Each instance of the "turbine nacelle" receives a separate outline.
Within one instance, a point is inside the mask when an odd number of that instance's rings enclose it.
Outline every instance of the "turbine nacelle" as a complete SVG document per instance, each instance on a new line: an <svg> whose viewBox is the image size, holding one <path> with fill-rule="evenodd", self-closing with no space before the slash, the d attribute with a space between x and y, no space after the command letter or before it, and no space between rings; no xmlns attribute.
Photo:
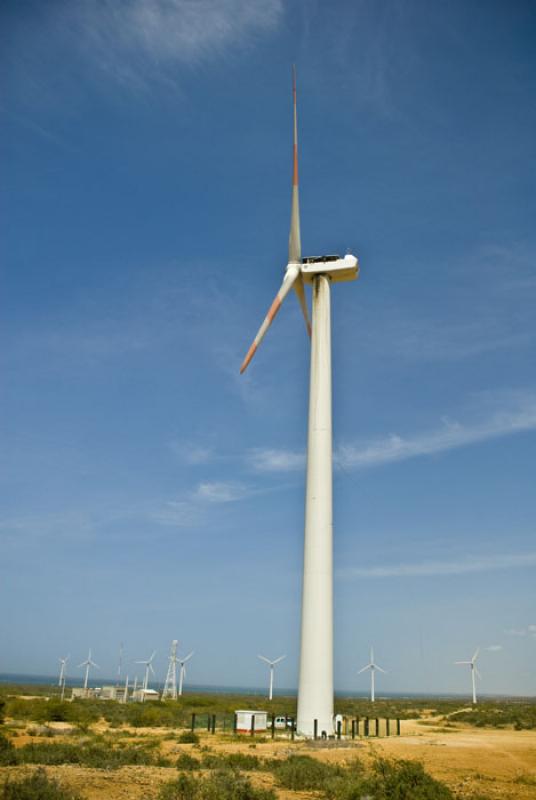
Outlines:
<svg viewBox="0 0 536 800"><path fill-rule="evenodd" d="M357 257L351 254L348 254L343 258L337 255L330 255L318 257L307 257L302 260L301 269L301 273L304 283L308 284L312 284L315 277L319 275L327 275L332 282L339 282L356 280L359 274L359 265Z"/></svg>

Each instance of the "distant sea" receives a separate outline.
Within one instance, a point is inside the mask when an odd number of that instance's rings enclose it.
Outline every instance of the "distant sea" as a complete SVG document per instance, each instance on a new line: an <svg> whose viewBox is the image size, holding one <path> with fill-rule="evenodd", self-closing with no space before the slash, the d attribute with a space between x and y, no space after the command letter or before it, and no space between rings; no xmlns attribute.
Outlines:
<svg viewBox="0 0 536 800"><path fill-rule="evenodd" d="M253 695L265 696L267 691L266 687L255 687L187 684L184 689L185 693L196 694L233 694L255 696ZM7 684L44 685L57 686L59 677L48 675L33 675L17 673L0 673L0 684ZM380 698L403 699L421 698L448 699L463 698L467 695L448 693L382 692ZM90 678L87 684L91 687L98 687L117 684L117 678ZM335 695L339 697L368 698L368 692L355 692L343 690L335 691ZM66 687L83 687L83 677L67 675ZM274 695L285 697L297 696L297 688L282 688L274 690ZM148 687L158 690L162 690L164 682L151 682ZM124 683L125 675L119 683ZM128 682L132 686L132 677ZM141 686L141 680L137 684Z"/></svg>

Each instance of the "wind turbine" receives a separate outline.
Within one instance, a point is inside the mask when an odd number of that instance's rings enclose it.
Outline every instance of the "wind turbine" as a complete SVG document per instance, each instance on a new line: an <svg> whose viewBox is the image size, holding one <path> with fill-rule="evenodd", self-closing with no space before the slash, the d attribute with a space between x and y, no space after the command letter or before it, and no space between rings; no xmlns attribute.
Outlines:
<svg viewBox="0 0 536 800"><path fill-rule="evenodd" d="M179 676L179 682L178 695L182 697L183 687L183 682L186 675L186 669L185 665L188 660L194 655L194 650L187 655L187 656L182 659L179 658L180 669Z"/></svg>
<svg viewBox="0 0 536 800"><path fill-rule="evenodd" d="M477 702L476 691L476 684L475 675L481 680L481 675L478 670L476 666L476 662L478 657L480 648L478 647L470 661L458 661L453 663L460 665L470 665L471 669L472 687L472 702L475 706Z"/></svg>
<svg viewBox="0 0 536 800"><path fill-rule="evenodd" d="M70 657L70 654L66 657L58 659L60 663L60 670L58 684L61 687L64 682L65 678L66 670L66 665Z"/></svg>
<svg viewBox="0 0 536 800"><path fill-rule="evenodd" d="M281 661L287 657L285 655L281 656L276 659L272 661L266 657L258 654L258 658L262 660L268 664L270 668L269 696L269 700L272 700L273 694L274 670L274 666Z"/></svg>
<svg viewBox="0 0 536 800"><path fill-rule="evenodd" d="M89 649L88 657L85 661L78 665L78 668L85 667L84 689L87 694L88 686L88 679L90 666L100 669L100 668L91 658L91 649Z"/></svg>
<svg viewBox="0 0 536 800"><path fill-rule="evenodd" d="M150 671L154 677L155 673L152 664L152 662L156 654L154 650L149 660L140 660L135 662L136 664L140 664L145 666L145 672L143 684L143 699L145 698L145 694L148 690L149 674Z"/></svg>
<svg viewBox="0 0 536 800"><path fill-rule="evenodd" d="M173 640L172 642L170 655L168 669L162 694L162 699L169 696L173 699L177 699L177 665L179 662L177 655L177 650L178 640Z"/></svg>
<svg viewBox="0 0 536 800"><path fill-rule="evenodd" d="M370 661L368 664L358 671L358 674L370 669L371 675L371 691L370 696L371 702L375 702L375 671L378 670L386 675L386 671L374 662L373 649L371 645L370 654Z"/></svg>
<svg viewBox="0 0 536 800"><path fill-rule="evenodd" d="M289 291L293 288L297 296L311 340L310 380L307 463L300 665L298 695L297 729L302 735L313 736L316 719L319 731L333 732L333 569L332 518L332 442L330 283L354 280L359 272L358 260L354 255L301 258L301 245L298 184L298 162L296 80L294 70L293 81L293 156L292 197L288 261L283 282L241 366L241 373L248 366ZM309 318L305 293L305 283L312 286L312 331Z"/></svg>

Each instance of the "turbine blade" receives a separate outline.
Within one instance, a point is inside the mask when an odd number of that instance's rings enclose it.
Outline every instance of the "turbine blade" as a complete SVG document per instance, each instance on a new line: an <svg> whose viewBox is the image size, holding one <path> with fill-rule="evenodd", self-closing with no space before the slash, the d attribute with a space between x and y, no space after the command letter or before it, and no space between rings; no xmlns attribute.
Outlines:
<svg viewBox="0 0 536 800"><path fill-rule="evenodd" d="M375 667L376 669L385 674L387 674L387 671L382 668L376 664Z"/></svg>
<svg viewBox="0 0 536 800"><path fill-rule="evenodd" d="M472 663L475 663L477 659L480 649L479 647L478 647L473 656L471 660Z"/></svg>
<svg viewBox="0 0 536 800"><path fill-rule="evenodd" d="M274 665L280 662L286 658L286 655L282 655L272 662L273 666Z"/></svg>
<svg viewBox="0 0 536 800"><path fill-rule="evenodd" d="M372 666L371 664L367 664L366 666L359 670L357 674L360 674L367 670L371 668Z"/></svg>
<svg viewBox="0 0 536 800"><path fill-rule="evenodd" d="M183 663L185 663L193 656L195 651L191 651L183 660Z"/></svg>
<svg viewBox="0 0 536 800"><path fill-rule="evenodd" d="M476 666L474 667L476 676L480 679L482 679L482 677L479 671L476 667Z"/></svg>
<svg viewBox="0 0 536 800"><path fill-rule="evenodd" d="M90 665L98 669L100 669L100 666L94 662L92 661L90 661Z"/></svg>
<svg viewBox="0 0 536 800"><path fill-rule="evenodd" d="M268 658L261 655L258 655L258 658L269 664L273 663L268 659Z"/></svg>
<svg viewBox="0 0 536 800"><path fill-rule="evenodd" d="M149 661L148 666L152 674L155 675L155 672L153 667L151 663Z"/></svg>
<svg viewBox="0 0 536 800"><path fill-rule="evenodd" d="M304 283L301 272L294 284L294 290L297 296L305 322L307 332L310 338L311 336L311 325L308 310L307 302L305 294Z"/></svg>
<svg viewBox="0 0 536 800"><path fill-rule="evenodd" d="M457 661L452 663L459 665L470 665L473 663L470 661Z"/></svg>
<svg viewBox="0 0 536 800"><path fill-rule="evenodd" d="M272 322L280 308L284 299L300 273L300 268L296 265L288 265L286 273L282 284L256 336L246 355L240 369L241 374L244 372L254 355Z"/></svg>
<svg viewBox="0 0 536 800"><path fill-rule="evenodd" d="M296 72L294 65L293 68L293 166L292 189L291 214L291 221L289 239L289 262L293 263L297 263L301 262L301 247L300 224L299 201L298 166L297 114Z"/></svg>

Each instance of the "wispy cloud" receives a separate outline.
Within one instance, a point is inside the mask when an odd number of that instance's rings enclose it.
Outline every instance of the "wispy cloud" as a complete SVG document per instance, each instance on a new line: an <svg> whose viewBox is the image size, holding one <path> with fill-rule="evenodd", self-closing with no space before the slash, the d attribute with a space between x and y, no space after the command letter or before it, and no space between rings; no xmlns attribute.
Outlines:
<svg viewBox="0 0 536 800"><path fill-rule="evenodd" d="M281 450L270 448L255 448L250 451L247 456L247 460L251 467L260 472L286 471L302 470L305 464L305 453L287 450Z"/></svg>
<svg viewBox="0 0 536 800"><path fill-rule="evenodd" d="M530 624L526 626L521 628L510 628L505 630L504 633L509 636L524 637L528 636L532 636L536 637L536 625Z"/></svg>
<svg viewBox="0 0 536 800"><path fill-rule="evenodd" d="M499 644L494 644L487 646L485 649L490 652L498 652L503 650L503 646Z"/></svg>
<svg viewBox="0 0 536 800"><path fill-rule="evenodd" d="M74 3L71 12L85 46L85 55L91 58L97 66L120 82L142 86L149 78L163 75L166 68L179 65L194 66L209 60L213 60L234 49L248 46L257 36L272 30L278 25L283 13L283 0L154 0L131 0L119 3L107 0Z"/></svg>
<svg viewBox="0 0 536 800"><path fill-rule="evenodd" d="M336 456L336 463L343 468L372 466L421 456L430 455L466 446L480 442L525 431L536 430L536 399L532 397L522 399L518 407L495 412L486 419L466 424L443 418L441 426L437 429L408 436L392 434L383 439L377 440L365 445L347 445L339 447Z"/></svg>
<svg viewBox="0 0 536 800"><path fill-rule="evenodd" d="M149 514L151 520L161 525L182 528L187 528L201 525L208 517L210 508L217 505L234 503L265 491L256 489L243 483L231 481L205 481L199 483L194 489L180 498L166 501L157 509Z"/></svg>
<svg viewBox="0 0 536 800"><path fill-rule="evenodd" d="M193 496L193 500L204 503L225 503L234 502L245 498L251 491L248 487L243 484L234 482L205 482L199 484Z"/></svg>
<svg viewBox="0 0 536 800"><path fill-rule="evenodd" d="M363 443L339 445L334 454L334 464L336 468L345 469L367 468L423 456L428 456L517 433L536 430L536 396L523 394L512 398L508 406L488 414L487 418L480 418L475 421L463 422L443 418L438 428L406 435L394 433ZM258 448L251 451L247 457L248 462L255 470L263 472L302 470L305 462L305 454L294 451Z"/></svg>
<svg viewBox="0 0 536 800"><path fill-rule="evenodd" d="M458 575L516 568L523 568L536 566L536 552L530 552L519 554L504 554L485 557L465 558L449 561L427 561L376 566L348 568L343 569L339 573L342 577L353 578L417 577Z"/></svg>

